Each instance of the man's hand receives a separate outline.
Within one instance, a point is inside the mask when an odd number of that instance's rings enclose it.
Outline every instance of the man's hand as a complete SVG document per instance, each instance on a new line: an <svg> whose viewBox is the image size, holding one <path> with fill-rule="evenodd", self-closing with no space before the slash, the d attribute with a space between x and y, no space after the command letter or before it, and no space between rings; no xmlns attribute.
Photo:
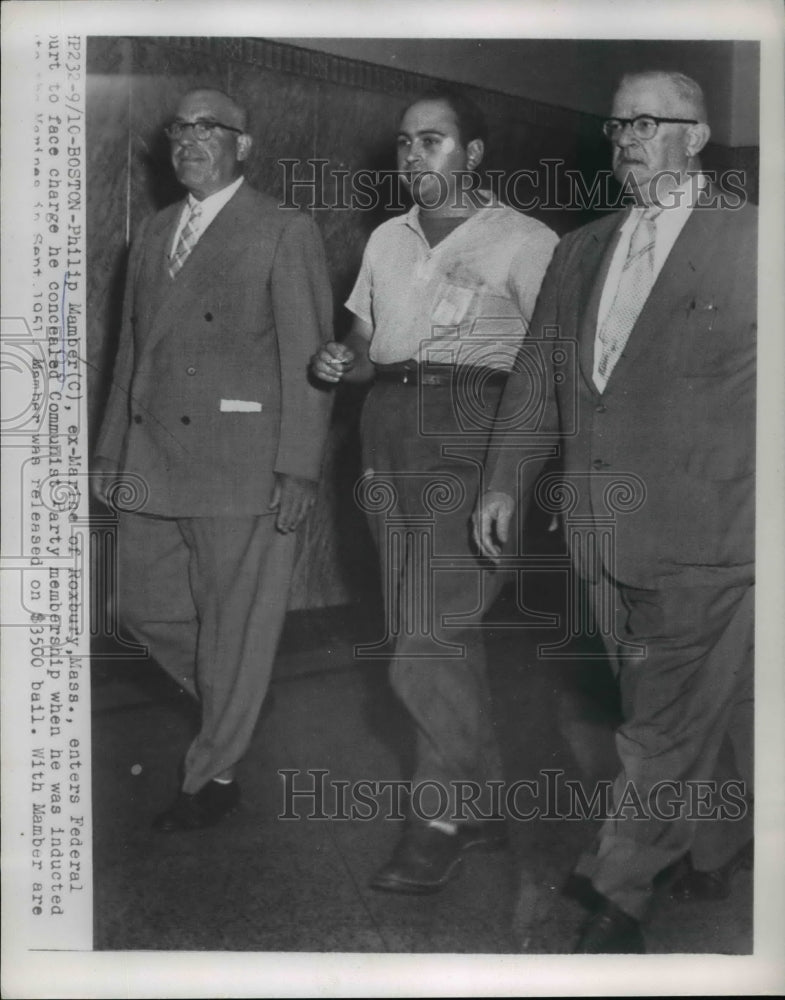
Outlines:
<svg viewBox="0 0 785 1000"><path fill-rule="evenodd" d="M118 466L113 462L104 458L98 457L93 460L90 479L91 491L94 497L107 506L111 507L109 496L111 488L118 478L119 472Z"/></svg>
<svg viewBox="0 0 785 1000"><path fill-rule="evenodd" d="M340 382L343 377L354 368L356 359L355 352L345 345L336 341L330 341L323 345L319 351L312 356L310 364L313 374L321 380L333 383Z"/></svg>
<svg viewBox="0 0 785 1000"><path fill-rule="evenodd" d="M284 474L276 474L274 487L268 510L278 512L276 527L279 532L286 534L296 529L304 519L316 499L317 483L307 479Z"/></svg>
<svg viewBox="0 0 785 1000"><path fill-rule="evenodd" d="M486 491L480 498L472 518L475 543L482 554L497 564L504 544L508 539L511 519L515 511L515 500L509 495L502 492Z"/></svg>

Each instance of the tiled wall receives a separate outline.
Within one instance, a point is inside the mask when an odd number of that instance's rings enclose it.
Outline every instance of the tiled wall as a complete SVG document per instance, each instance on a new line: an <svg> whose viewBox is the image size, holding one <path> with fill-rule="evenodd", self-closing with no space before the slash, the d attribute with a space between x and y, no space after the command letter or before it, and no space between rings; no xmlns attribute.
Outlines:
<svg viewBox="0 0 785 1000"><path fill-rule="evenodd" d="M99 419L115 349L127 246L144 216L181 196L170 169L162 129L183 93L194 86L216 86L229 92L249 108L255 144L245 173L252 184L280 198L285 198L283 160L323 159L326 183L316 204L335 205L335 172L393 168L393 133L403 106L435 82L418 75L260 39L93 38L88 43L88 364L93 375L89 400L92 429ZM338 401L320 501L303 535L292 591L291 607L325 606L357 599L373 586L375 557L361 517L353 508L351 490L359 465L355 423L362 395L348 392ZM589 178L607 166L607 150L594 117L488 91L472 91L487 114L492 135L485 167L508 172L539 169L541 202L564 203L567 193L563 184L545 190L548 174L541 161L560 159ZM345 331L349 317L341 305L351 288L369 232L385 218L384 210L367 211L312 207L325 241L336 303L336 330ZM750 171L750 192L756 192L757 151L717 149L712 153L717 167L744 166ZM542 208L533 212L562 234L589 219L586 212ZM294 200L307 209L310 191L295 187ZM309 166L296 176L310 177Z"/></svg>

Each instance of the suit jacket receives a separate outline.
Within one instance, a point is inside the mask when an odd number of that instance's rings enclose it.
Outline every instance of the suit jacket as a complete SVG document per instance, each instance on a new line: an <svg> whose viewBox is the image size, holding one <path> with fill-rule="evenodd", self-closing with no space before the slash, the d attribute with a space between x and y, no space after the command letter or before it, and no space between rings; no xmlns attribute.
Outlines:
<svg viewBox="0 0 785 1000"><path fill-rule="evenodd" d="M169 517L265 514L277 472L317 480L329 421L330 395L308 382L308 357L331 336L332 300L322 243L315 224L301 212L280 210L272 199L243 183L200 238L176 278L168 276L167 261L183 202L171 206L144 222L130 253L123 319L114 378L95 453L143 479L149 495L141 511Z"/></svg>
<svg viewBox="0 0 785 1000"><path fill-rule="evenodd" d="M755 374L757 210L747 204L738 210L710 206L710 189L692 212L666 260L603 393L592 382L593 353L600 297L623 216L617 213L582 228L562 239L545 279L531 327L532 336L541 338L544 380L537 432L515 440L515 414L522 412L532 387L523 374L514 374L507 385L488 457L489 488L529 499L542 461L520 462L550 435L559 434L564 475L571 497L568 521L597 529L614 523L615 549L587 562L584 546L573 546L580 572L592 577L601 563L614 578L635 587L660 587L663 578L678 576L680 585L712 584L720 574L751 578L754 546ZM554 333L568 350L554 351Z"/></svg>

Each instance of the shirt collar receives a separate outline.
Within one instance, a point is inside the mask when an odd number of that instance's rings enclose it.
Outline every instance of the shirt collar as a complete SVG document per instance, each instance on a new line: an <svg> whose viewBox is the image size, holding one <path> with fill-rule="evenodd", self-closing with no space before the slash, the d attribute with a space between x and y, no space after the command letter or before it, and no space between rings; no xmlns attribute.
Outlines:
<svg viewBox="0 0 785 1000"><path fill-rule="evenodd" d="M405 225L417 232L423 235L420 220L420 205L414 204L404 215L396 217L399 224ZM491 190L478 189L477 193L481 198L483 203L478 211L467 217L466 221L476 218L482 210L492 207L502 207L503 203L498 200Z"/></svg>
<svg viewBox="0 0 785 1000"><path fill-rule="evenodd" d="M210 195L199 202L189 191L187 198L188 208L191 210L197 205L201 206L202 214L216 214L232 197L242 184L244 178L242 175L229 185Z"/></svg>
<svg viewBox="0 0 785 1000"><path fill-rule="evenodd" d="M671 219L675 222L680 215L688 215L693 209L701 194L708 187L708 177L702 173L689 175L687 180L670 191L664 199L663 211L657 218L657 225ZM644 211L646 206L632 206L622 226L622 232L635 227Z"/></svg>

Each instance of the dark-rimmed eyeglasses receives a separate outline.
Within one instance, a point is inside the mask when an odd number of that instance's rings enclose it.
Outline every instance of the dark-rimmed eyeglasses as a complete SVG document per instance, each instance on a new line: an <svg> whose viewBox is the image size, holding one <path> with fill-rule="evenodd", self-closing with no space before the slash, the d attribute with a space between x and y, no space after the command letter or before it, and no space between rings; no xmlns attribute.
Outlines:
<svg viewBox="0 0 785 1000"><path fill-rule="evenodd" d="M698 124L697 120L691 119L664 117L649 115L640 115L633 118L609 118L603 122L602 130L607 139L612 141L618 137L626 126L630 125L636 138L643 140L649 140L654 137L660 124L666 123L683 124Z"/></svg>
<svg viewBox="0 0 785 1000"><path fill-rule="evenodd" d="M214 120L200 119L192 122L175 120L163 130L170 140L176 141L182 139L187 129L191 129L195 139L199 141L205 141L210 139L215 129L219 128L239 134L243 134L243 130Z"/></svg>

